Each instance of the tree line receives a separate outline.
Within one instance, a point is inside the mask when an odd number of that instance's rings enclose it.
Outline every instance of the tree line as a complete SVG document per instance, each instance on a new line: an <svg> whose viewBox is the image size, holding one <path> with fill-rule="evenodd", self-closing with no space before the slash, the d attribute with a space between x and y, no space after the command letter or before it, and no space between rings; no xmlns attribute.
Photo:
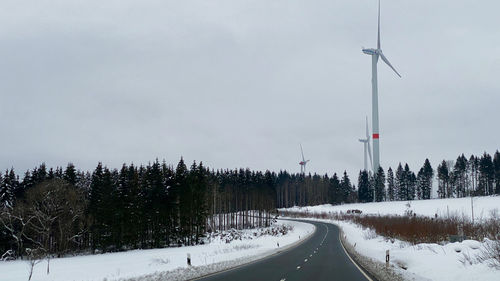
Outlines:
<svg viewBox="0 0 500 281"><path fill-rule="evenodd" d="M448 160L442 160L435 172L427 158L423 165L416 174L410 169L407 163L403 166L400 162L394 172L390 166L386 175L382 167L378 171L374 176L367 171L360 171L358 178L358 202L410 200L430 199L432 194L433 180L437 179L437 194L439 198L457 198L471 196L485 196L489 195L500 194L500 152L496 151L493 157L486 152L479 156L471 155L468 160L463 154L457 157L456 161Z"/></svg>
<svg viewBox="0 0 500 281"><path fill-rule="evenodd" d="M395 172L389 167L386 177L383 167L379 167L378 172L374 175L364 170L360 171L358 179L358 202L375 202L388 201L411 200L430 199L431 197L433 179L434 175L434 171L428 159L426 159L416 176L407 163L403 166L400 162Z"/></svg>
<svg viewBox="0 0 500 281"><path fill-rule="evenodd" d="M455 161L442 161L437 168L437 174L438 184L437 193L440 198L460 197L471 196L482 196L496 194L500 194L500 154L497 150L493 157L486 153L480 156L471 155L468 160L462 153Z"/></svg>
<svg viewBox="0 0 500 281"><path fill-rule="evenodd" d="M22 181L12 168L0 176L0 258L29 256L36 252L38 257L61 256L78 252L103 252L199 244L204 242L203 238L207 233L235 228L269 227L272 219L271 212L275 207L275 189L277 174L269 171L261 172L247 169L211 171L200 163L195 162L188 168L181 157L176 167L156 161L145 166L124 165L119 169L110 169L99 163L92 173L77 170L71 162L66 168L49 169L43 164L25 173Z"/></svg>
<svg viewBox="0 0 500 281"><path fill-rule="evenodd" d="M497 150L493 157L486 153L479 157L472 156L467 160L463 154L454 161L443 161L435 172L427 158L416 174L407 166L400 163L395 170L380 168L376 174L361 170L359 174L357 188L351 181L347 173L327 175L291 173L287 172L255 171L248 169L224 170L210 170L201 163L193 162L188 168L182 157L175 167L157 160L145 166L124 165L119 169L110 169L100 163L92 172L80 171L71 163L64 169L60 167L48 169L44 164L25 172L22 181L12 168L0 174L0 252L2 258L29 255L35 249L43 256L59 256L77 252L101 252L200 244L207 233L235 228L239 229L268 226L272 219L271 215L276 208L325 204L339 204L360 202L431 199L433 180L437 179L437 193L440 198L500 194L500 154Z"/></svg>

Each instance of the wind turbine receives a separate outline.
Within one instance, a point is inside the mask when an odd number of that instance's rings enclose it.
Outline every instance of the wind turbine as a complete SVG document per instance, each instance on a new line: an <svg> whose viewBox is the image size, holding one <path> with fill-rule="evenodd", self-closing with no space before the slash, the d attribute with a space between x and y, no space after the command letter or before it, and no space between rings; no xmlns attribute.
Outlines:
<svg viewBox="0 0 500 281"><path fill-rule="evenodd" d="M301 173L305 175L306 165L310 160L305 160L305 158L303 152L302 145L300 144L302 159L301 163L300 161L299 163L301 167Z"/></svg>
<svg viewBox="0 0 500 281"><path fill-rule="evenodd" d="M377 45L376 49L371 48L367 49L363 48L362 51L366 54L372 56L372 119L373 141L373 170L376 174L380 166L379 138L379 125L378 102L378 89L377 68L377 64L379 57L400 77L402 77L391 64L385 56L382 51L380 41L380 0L379 0L378 7L378 24Z"/></svg>
<svg viewBox="0 0 500 281"><path fill-rule="evenodd" d="M367 161L367 154L369 155L370 161L370 165L373 171L373 164L371 151L370 142L370 138L368 126L368 121L366 116L366 139L360 139L358 140L364 144L364 169L366 172L368 168Z"/></svg>

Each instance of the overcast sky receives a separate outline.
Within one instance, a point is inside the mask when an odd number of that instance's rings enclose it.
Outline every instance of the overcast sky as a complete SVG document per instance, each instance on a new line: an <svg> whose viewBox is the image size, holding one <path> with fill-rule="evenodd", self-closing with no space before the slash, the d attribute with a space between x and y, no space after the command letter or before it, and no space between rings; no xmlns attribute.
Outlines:
<svg viewBox="0 0 500 281"><path fill-rule="evenodd" d="M93 170L99 161L112 168L119 168L122 163L146 164L156 158L175 165L183 155L187 162L200 161L213 168L240 168L300 171L300 142L308 159L307 171L330 174L347 170L356 183L358 171L363 167L363 144L357 140L364 137L365 115L371 120L371 58L361 52L361 47L376 47L377 2L373 0L253 0L102 1L92 0L11 1L2 0L0 4L0 164L2 171L13 166L19 174L44 162L49 166L65 166L70 161L83 170ZM500 146L499 112L500 104L500 2L495 0L472 1L386 0L382 2L382 50L403 78L397 77L383 62L379 63L379 91L381 164L385 169L405 161L416 172L428 156L434 168L442 159L455 159L461 153L478 155L486 151L492 155Z"/></svg>

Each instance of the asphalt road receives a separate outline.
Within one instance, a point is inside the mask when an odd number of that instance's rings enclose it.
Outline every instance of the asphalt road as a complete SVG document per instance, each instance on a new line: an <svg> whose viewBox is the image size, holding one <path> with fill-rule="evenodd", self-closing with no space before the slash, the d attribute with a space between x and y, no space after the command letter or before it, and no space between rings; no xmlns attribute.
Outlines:
<svg viewBox="0 0 500 281"><path fill-rule="evenodd" d="M307 222L316 225L316 230L314 234L304 242L297 246L267 258L229 270L214 274L197 280L212 281L261 280L284 281L304 280L313 281L318 281L327 280L331 281L340 280L351 280L362 281L369 280L351 260L346 254L339 240L339 229L335 225L318 222Z"/></svg>

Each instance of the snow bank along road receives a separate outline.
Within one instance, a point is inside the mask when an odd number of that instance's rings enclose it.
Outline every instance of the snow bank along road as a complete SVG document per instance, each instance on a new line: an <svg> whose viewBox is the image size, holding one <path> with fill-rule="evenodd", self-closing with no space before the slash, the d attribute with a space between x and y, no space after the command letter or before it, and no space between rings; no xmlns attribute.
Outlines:
<svg viewBox="0 0 500 281"><path fill-rule="evenodd" d="M339 228L332 224L320 222L302 221L316 225L316 232L302 244L276 255L233 269L214 274L197 280L209 281L210 280L225 280L229 281L238 280L272 280L277 281L310 280L318 281L327 280L370 280L351 260L344 251L339 239Z"/></svg>
<svg viewBox="0 0 500 281"><path fill-rule="evenodd" d="M237 232L236 236L231 235L232 231L227 231L211 239L205 239L204 245L128 251L91 255L84 255L50 259L50 274L46 273L47 261L43 260L35 266L32 281L112 281L139 280L143 281L174 280L185 280L215 272L257 260L276 253L294 245L314 233L314 226L309 223L279 220L274 226L278 228L284 225L294 227L286 234L277 236L265 234L275 228L245 229ZM14 261L0 261L0 281L26 281L28 277L28 263L24 260L16 260ZM192 267L187 266L186 258L188 252L191 256ZM227 243L227 238L234 238L231 243ZM243 239L237 239L239 235Z"/></svg>

